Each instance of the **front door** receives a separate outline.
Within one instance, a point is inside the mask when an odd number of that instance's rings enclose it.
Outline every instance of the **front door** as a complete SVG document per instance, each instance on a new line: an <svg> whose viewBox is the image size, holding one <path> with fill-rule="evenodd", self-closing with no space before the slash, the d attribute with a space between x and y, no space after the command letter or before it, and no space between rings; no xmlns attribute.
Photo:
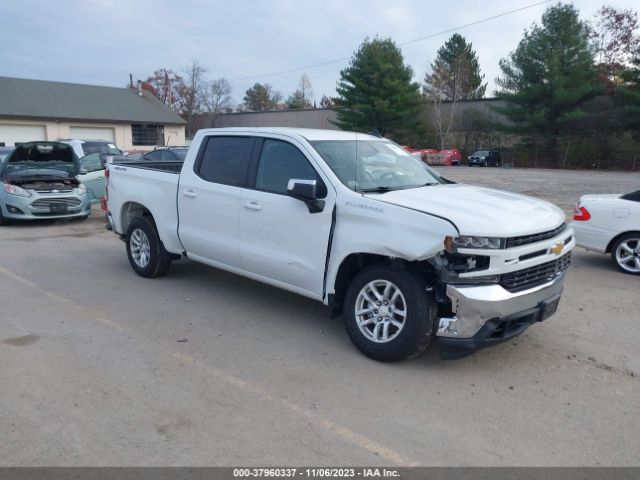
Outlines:
<svg viewBox="0 0 640 480"><path fill-rule="evenodd" d="M319 174L312 161L303 153L304 147L282 139L266 138L261 141L261 153L255 156L247 188L243 192L240 209L241 258L244 269L249 272L319 297L323 292L324 272L335 201L335 192L328 181ZM317 180L319 192L325 203L322 212L310 213L306 204L287 195L287 185L290 179Z"/></svg>
<svg viewBox="0 0 640 480"><path fill-rule="evenodd" d="M92 202L97 201L105 196L105 178L104 167L100 153L92 153L85 156L80 159L81 171L77 177L86 187Z"/></svg>

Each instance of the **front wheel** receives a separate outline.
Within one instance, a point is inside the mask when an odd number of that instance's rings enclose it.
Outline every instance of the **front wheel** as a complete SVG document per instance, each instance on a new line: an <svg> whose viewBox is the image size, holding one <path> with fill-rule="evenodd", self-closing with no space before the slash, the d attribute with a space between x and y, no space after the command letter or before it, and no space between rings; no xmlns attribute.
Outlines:
<svg viewBox="0 0 640 480"><path fill-rule="evenodd" d="M612 247L611 254L614 263L618 269L625 273L636 275L640 275L640 233L629 233L619 238Z"/></svg>
<svg viewBox="0 0 640 480"><path fill-rule="evenodd" d="M399 361L421 354L427 348L435 333L436 310L433 298L424 291L426 281L418 274L405 270L391 268L384 265L373 265L362 270L352 281L347 291L344 304L344 315L347 331L352 342L363 354L375 360L388 362Z"/></svg>
<svg viewBox="0 0 640 480"><path fill-rule="evenodd" d="M171 265L171 256L164 248L156 229L154 222L148 217L138 217L131 222L127 231L127 235L126 246L128 259L133 269L138 275L149 278L161 276L165 274Z"/></svg>

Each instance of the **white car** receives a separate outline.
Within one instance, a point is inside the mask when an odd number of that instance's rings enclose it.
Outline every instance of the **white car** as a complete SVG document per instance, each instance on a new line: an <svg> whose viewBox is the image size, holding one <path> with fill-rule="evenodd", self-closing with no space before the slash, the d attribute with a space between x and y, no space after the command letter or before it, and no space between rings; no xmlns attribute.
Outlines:
<svg viewBox="0 0 640 480"><path fill-rule="evenodd" d="M610 253L615 265L624 273L640 275L640 190L629 194L587 195L582 197L576 206L572 226L574 230L577 245L586 249L605 254Z"/></svg>

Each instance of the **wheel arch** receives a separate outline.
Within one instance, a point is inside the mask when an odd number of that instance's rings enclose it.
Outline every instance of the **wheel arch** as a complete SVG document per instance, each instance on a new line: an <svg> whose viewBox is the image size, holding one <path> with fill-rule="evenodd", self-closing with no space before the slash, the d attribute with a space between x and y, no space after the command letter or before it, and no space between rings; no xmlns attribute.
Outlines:
<svg viewBox="0 0 640 480"><path fill-rule="evenodd" d="M404 259L381 254L366 252L352 253L343 258L337 270L333 284L333 293L329 295L329 304L331 312L331 316L337 316L341 310L348 287L355 276L363 269L374 264L387 264L390 268L397 269L409 269L419 271L423 273L430 273L431 265L425 261L409 261Z"/></svg>
<svg viewBox="0 0 640 480"><path fill-rule="evenodd" d="M126 235L129 226L134 219L138 217L151 217L151 220L155 222L153 215L147 207L140 203L133 201L129 201L122 205L120 218L121 222L122 233Z"/></svg>
<svg viewBox="0 0 640 480"><path fill-rule="evenodd" d="M615 243L621 238L629 234L636 234L640 236L640 231L638 230L630 230L621 233L612 238L608 244L605 251L607 254L611 253L612 248Z"/></svg>

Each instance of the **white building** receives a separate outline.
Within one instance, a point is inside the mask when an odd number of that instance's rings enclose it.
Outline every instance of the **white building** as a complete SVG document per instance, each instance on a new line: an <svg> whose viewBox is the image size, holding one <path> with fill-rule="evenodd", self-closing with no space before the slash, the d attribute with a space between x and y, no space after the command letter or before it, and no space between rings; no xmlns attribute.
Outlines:
<svg viewBox="0 0 640 480"><path fill-rule="evenodd" d="M148 150L160 145L185 145L185 121L148 92L129 88L108 87L5 77L0 77L0 146L13 146L20 143L38 140L54 140L66 138L91 139L100 139L112 141L121 149L135 149Z"/></svg>

